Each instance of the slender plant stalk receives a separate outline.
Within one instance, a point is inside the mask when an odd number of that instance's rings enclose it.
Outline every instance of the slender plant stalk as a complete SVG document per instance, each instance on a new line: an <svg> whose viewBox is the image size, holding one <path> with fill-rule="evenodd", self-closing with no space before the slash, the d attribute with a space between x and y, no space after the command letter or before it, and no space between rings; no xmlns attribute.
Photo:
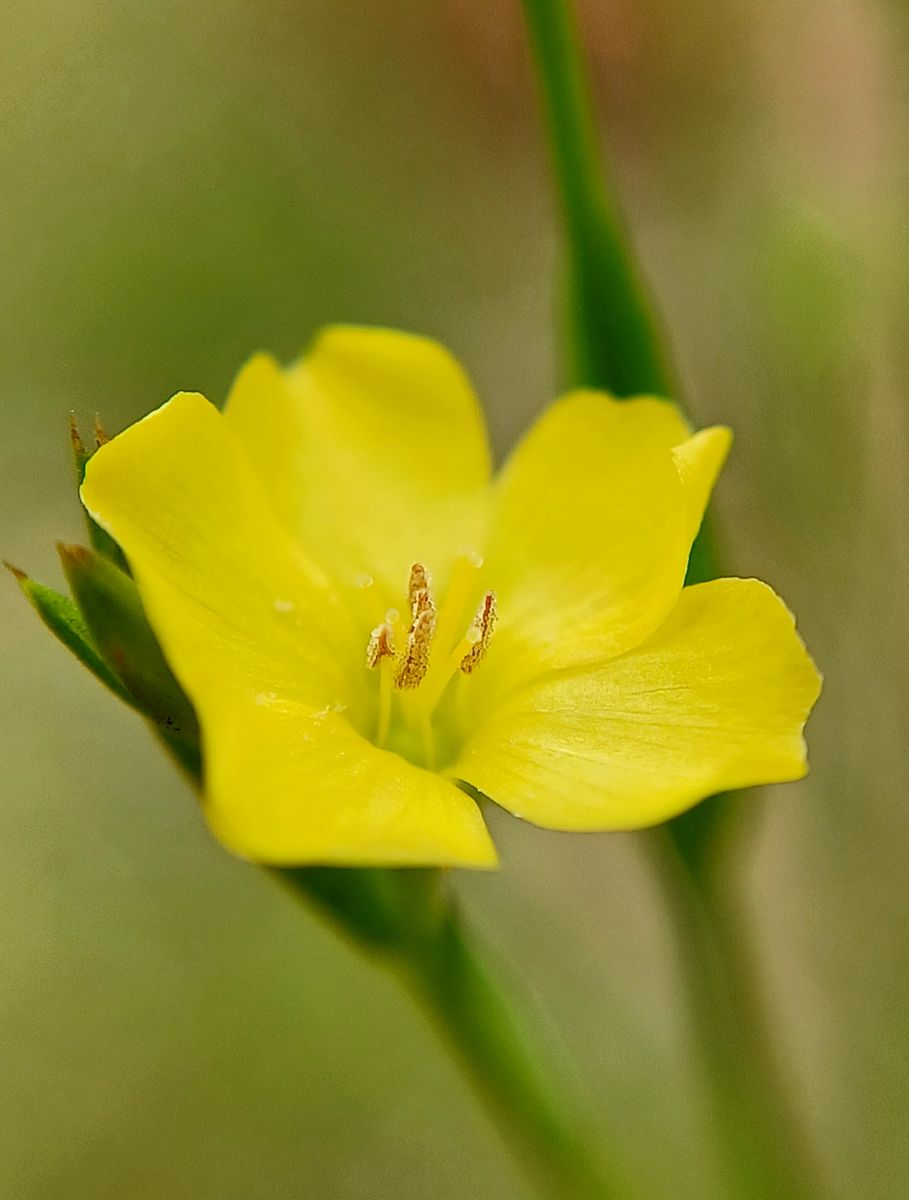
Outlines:
<svg viewBox="0 0 909 1200"><path fill-rule="evenodd" d="M600 1144L594 1148L583 1133L579 1105L568 1097L568 1089L541 1065L541 1056L515 1010L512 988L505 990L480 953L474 938L468 936L455 910L449 908L433 937L401 963L405 980L459 1060L476 1089L536 1177L552 1197L576 1200L629 1200L632 1194L614 1162L605 1163L605 1136L600 1132Z"/></svg>
<svg viewBox="0 0 909 1200"><path fill-rule="evenodd" d="M441 871L296 869L277 872L278 879L300 896L321 908L362 947L372 952L401 979L450 1048L488 1110L543 1191L551 1200L633 1200L634 1195L614 1161L610 1161L602 1128L594 1144L580 1116L582 1108L564 1081L542 1065L543 1059L514 1003L514 989L504 987L474 938L468 934Z"/></svg>
<svg viewBox="0 0 909 1200"><path fill-rule="evenodd" d="M709 800L650 839L654 863L675 929L692 1026L711 1091L714 1123L721 1146L725 1194L738 1200L801 1200L820 1193L799 1138L788 1092L775 1071L775 1047L760 1033L767 1028L755 975L741 951L744 939L726 902L719 903L715 887L721 825L732 801L729 797ZM571 0L522 0L549 138L554 178L561 212L570 285L569 308L570 383L607 389L619 396L653 392L678 397L663 348L663 341L623 225L620 206L604 168L586 70ZM689 582L715 576L717 564L709 536L702 528L689 564Z"/></svg>
<svg viewBox="0 0 909 1200"><path fill-rule="evenodd" d="M572 7L562 0L523 0L525 19L538 76L564 230L567 274L569 383L604 387L619 396L647 393L661 395L675 394L660 335L623 224L620 207L605 177L590 90Z"/></svg>
<svg viewBox="0 0 909 1200"><path fill-rule="evenodd" d="M690 1028L697 1040L701 1067L709 1090L708 1113L719 1150L723 1193L741 1200L803 1200L821 1194L816 1179L817 1169L800 1136L800 1121L779 1058L779 1047L768 1026L749 952L728 896L707 886L704 878L694 875L667 826L644 835L654 856L656 870L675 935L687 1003Z"/></svg>

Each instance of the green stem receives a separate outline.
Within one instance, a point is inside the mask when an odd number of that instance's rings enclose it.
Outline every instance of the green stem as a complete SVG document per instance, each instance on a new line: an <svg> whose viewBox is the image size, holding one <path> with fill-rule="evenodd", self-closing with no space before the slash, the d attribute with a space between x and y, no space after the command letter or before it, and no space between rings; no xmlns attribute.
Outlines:
<svg viewBox="0 0 909 1200"><path fill-rule="evenodd" d="M566 0L522 0L535 65L564 232L569 279L569 383L608 390L619 396L652 393L678 397L654 308L646 294L618 200L604 164L589 84L572 4ZM729 807L724 798L712 798L675 820L671 828L690 863L699 870L713 854ZM705 521L692 548L686 582L702 582L717 575L715 538L710 521Z"/></svg>
<svg viewBox="0 0 909 1200"><path fill-rule="evenodd" d="M556 1200L631 1200L632 1194L613 1161L607 1161L605 1136L600 1132L595 1146L590 1143L579 1116L582 1107L570 1098L570 1090L541 1065L541 1055L513 1002L511 989L504 988L465 927L440 872L303 869L277 872L281 881L331 916L355 941L375 954L400 977L449 1046L493 1118L546 1194Z"/></svg>
<svg viewBox="0 0 909 1200"><path fill-rule="evenodd" d="M667 826L647 835L657 875L664 889L665 907L675 931L692 1032L697 1038L700 1062L708 1084L709 1112L721 1158L722 1193L738 1200L802 1200L819 1194L816 1165L811 1161L800 1135L800 1122L779 1059L779 1044L766 1024L764 998L756 994L756 975L728 896L692 872Z"/></svg>
<svg viewBox="0 0 909 1200"><path fill-rule="evenodd" d="M711 1089L716 1130L723 1149L728 1194L739 1200L761 1197L800 1200L811 1193L805 1181L810 1173L798 1144L796 1118L790 1113L787 1091L774 1069L775 1048L764 1027L754 974L742 953L743 937L712 887L720 839L731 800L717 797L669 825L655 838L657 870L676 929L692 1022ZM522 0L535 63L563 223L571 289L569 341L572 383L607 389L620 396L652 392L676 396L657 321L647 299L622 220L620 204L603 165L589 84L571 0ZM689 566L689 581L714 577L717 564L708 533L700 531Z"/></svg>
<svg viewBox="0 0 909 1200"><path fill-rule="evenodd" d="M523 0L525 19L536 65L565 237L568 276L570 383L605 388L620 396L645 393L674 395L671 375L664 356L662 342L623 223L620 207L606 181L599 151L593 104L572 9L564 0Z"/></svg>
<svg viewBox="0 0 909 1200"><path fill-rule="evenodd" d="M629 1197L631 1193L612 1164L609 1174L579 1132L578 1113L549 1073L541 1068L538 1055L510 1000L469 940L455 912L450 910L435 936L405 966L405 979L461 1062L477 1090L521 1154L554 1197L590 1198Z"/></svg>

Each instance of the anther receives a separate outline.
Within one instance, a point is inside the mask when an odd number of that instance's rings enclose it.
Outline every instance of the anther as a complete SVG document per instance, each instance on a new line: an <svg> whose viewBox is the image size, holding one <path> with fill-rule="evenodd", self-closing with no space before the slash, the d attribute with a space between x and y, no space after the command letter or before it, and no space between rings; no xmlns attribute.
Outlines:
<svg viewBox="0 0 909 1200"><path fill-rule="evenodd" d="M484 596L467 636L473 644L460 662L460 670L465 674L470 674L475 670L485 656L490 642L496 618L496 600L495 593L491 591Z"/></svg>
<svg viewBox="0 0 909 1200"><path fill-rule="evenodd" d="M408 586L408 599L411 610L411 622L407 639L407 647L394 681L396 689L407 690L418 688L428 670L430 650L437 623L437 613L429 587L429 577L425 567L417 561L411 568Z"/></svg>
<svg viewBox="0 0 909 1200"><path fill-rule="evenodd" d="M424 592L425 600L420 602L423 606L416 611L408 634L407 647L403 660L394 680L396 689L407 690L417 688L424 678L429 662L430 649L436 624L436 611L428 592Z"/></svg>
<svg viewBox="0 0 909 1200"><path fill-rule="evenodd" d="M429 597L430 582L428 572L423 564L416 562L411 567L408 586L408 601L415 616L414 606L422 593Z"/></svg>

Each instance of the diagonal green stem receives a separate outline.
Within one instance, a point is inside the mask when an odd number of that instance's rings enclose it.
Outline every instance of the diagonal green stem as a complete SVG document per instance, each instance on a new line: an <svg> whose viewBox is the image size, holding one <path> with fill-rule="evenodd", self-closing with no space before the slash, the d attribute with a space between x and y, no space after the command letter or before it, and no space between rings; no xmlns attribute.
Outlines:
<svg viewBox="0 0 909 1200"><path fill-rule="evenodd" d="M632 1200L633 1195L608 1151L603 1132L591 1143L570 1088L542 1063L542 1057L513 1001L513 989L504 987L465 926L440 871L317 869L277 871L279 880L309 902L314 902L360 945L379 957L404 983L453 1052L482 1101L545 1194L555 1200Z"/></svg>
<svg viewBox="0 0 909 1200"><path fill-rule="evenodd" d="M593 105L572 8L561 0L523 0L524 15L537 70L543 114L546 123L564 232L568 288L568 338L570 383L602 387L619 396L646 393L671 396L674 390L662 342L623 223L621 211L603 172Z"/></svg>
<svg viewBox="0 0 909 1200"><path fill-rule="evenodd" d="M468 937L455 911L449 911L434 938L405 965L405 979L461 1062L477 1090L528 1165L553 1197L577 1200L627 1200L632 1194L613 1163L600 1162L606 1138L600 1133L600 1144L595 1151L582 1134L577 1105L568 1100L565 1087L540 1065L540 1056L516 1013L512 1001Z"/></svg>

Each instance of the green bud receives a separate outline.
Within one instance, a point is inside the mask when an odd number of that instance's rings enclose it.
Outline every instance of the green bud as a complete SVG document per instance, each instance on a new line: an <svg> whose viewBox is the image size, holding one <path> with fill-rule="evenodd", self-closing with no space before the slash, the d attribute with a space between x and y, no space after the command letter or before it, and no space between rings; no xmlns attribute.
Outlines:
<svg viewBox="0 0 909 1200"><path fill-rule="evenodd" d="M199 730L193 707L171 671L145 615L138 589L132 579L102 555L85 547L61 545L58 549L68 582L94 643L106 661L126 686L140 709L153 722L184 765L188 765L183 752L188 751L194 762L198 761Z"/></svg>
<svg viewBox="0 0 909 1200"><path fill-rule="evenodd" d="M136 700L107 664L95 645L88 628L76 604L68 597L29 578L25 572L5 563L28 601L48 628L100 681L125 702L134 707L138 707Z"/></svg>
<svg viewBox="0 0 909 1200"><path fill-rule="evenodd" d="M74 414L70 415L70 437L77 484L77 488L81 488L87 464L97 449L109 440L97 417L95 424L95 449L89 450L85 445L81 437ZM124 572L129 573L127 561L119 545L101 526L97 524L82 506L91 545L101 554L116 565Z"/></svg>

